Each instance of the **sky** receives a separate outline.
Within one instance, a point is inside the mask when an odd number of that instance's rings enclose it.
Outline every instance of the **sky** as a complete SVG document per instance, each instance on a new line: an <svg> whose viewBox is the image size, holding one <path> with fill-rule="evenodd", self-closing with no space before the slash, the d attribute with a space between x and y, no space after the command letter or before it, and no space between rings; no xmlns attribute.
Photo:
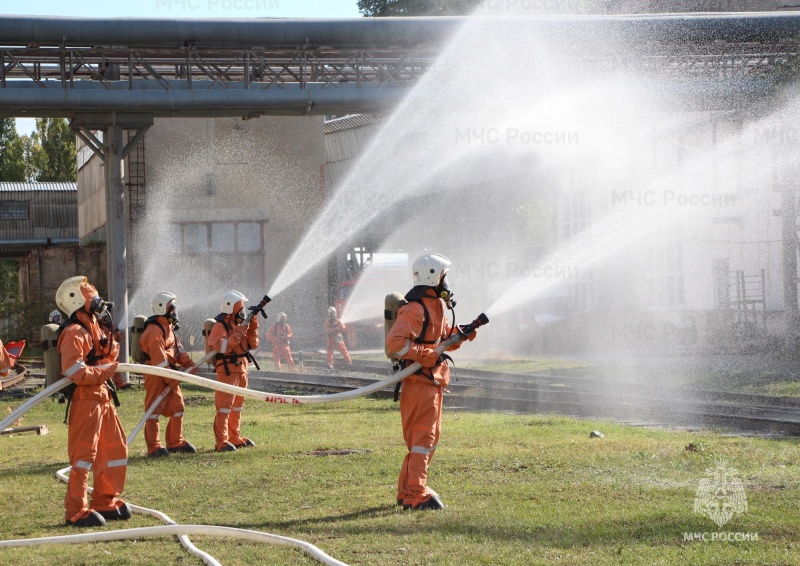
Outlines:
<svg viewBox="0 0 800 566"><path fill-rule="evenodd" d="M135 0L114 0L71 2L60 0L33 0L26 2L15 0L0 0L0 15L29 15L107 18L111 17L162 18L360 18L356 0ZM17 131L21 134L30 134L34 129L34 118L17 119Z"/></svg>

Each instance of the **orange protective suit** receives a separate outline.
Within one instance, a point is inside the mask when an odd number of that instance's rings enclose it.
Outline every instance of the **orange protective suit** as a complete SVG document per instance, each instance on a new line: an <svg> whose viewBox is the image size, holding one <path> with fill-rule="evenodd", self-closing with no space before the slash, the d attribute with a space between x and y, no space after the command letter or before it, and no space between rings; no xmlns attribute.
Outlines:
<svg viewBox="0 0 800 566"><path fill-rule="evenodd" d="M291 354L290 341L293 335L292 330L289 324L278 322L270 327L267 331L266 338L272 345L273 358L275 366L278 371L282 370L281 359L285 361L291 370L295 370L295 364Z"/></svg>
<svg viewBox="0 0 800 566"><path fill-rule="evenodd" d="M119 345L102 331L94 315L81 308L72 315L74 322L66 326L59 335L58 348L61 355L61 367L63 375L71 379L76 386L71 398L68 438L68 451L71 468L65 500L65 520L73 522L86 518L91 510L102 512L117 509L125 503L119 496L123 491L126 475L128 453L125 434L112 401L111 390L105 383L116 373ZM96 292L91 285L85 284L81 291L87 297L87 305ZM87 499L89 470L93 472L93 490L90 504ZM94 366L112 364L104 370Z"/></svg>
<svg viewBox="0 0 800 566"><path fill-rule="evenodd" d="M159 416L169 417L165 438L167 450L171 450L185 446L187 442L183 435L182 421L185 407L179 381L152 375L144 375L145 395L145 411L149 408L168 386L170 391L145 424L144 433L148 454L152 454L161 448L159 428ZM190 369L195 365L180 343L175 334L172 325L166 316L155 316L147 324L140 338L140 349L149 357L145 364L161 368L168 367L175 369L179 366Z"/></svg>
<svg viewBox="0 0 800 566"><path fill-rule="evenodd" d="M0 340L0 378L4 378L8 376L10 368L12 368L15 361L12 356L9 355L4 346L2 340ZM0 391L4 390L3 389L2 383L0 381Z"/></svg>
<svg viewBox="0 0 800 566"><path fill-rule="evenodd" d="M395 322L386 338L387 352L393 352L398 359L422 363L423 369L403 380L400 401L402 428L408 451L401 468L398 483L397 499L407 506L415 507L431 498L434 492L427 487L427 470L439 440L442 414L443 388L448 385L450 377L448 363L438 363L438 355L433 350L440 341L447 338L454 332L447 319L444 301L437 297L435 291L429 288L421 299L428 313L428 326L425 336L420 337L424 320L423 306L413 301L400 308ZM453 350L460 346L460 341L448 349ZM423 340L429 343L417 343L416 340Z"/></svg>
<svg viewBox="0 0 800 566"><path fill-rule="evenodd" d="M257 316L252 317L246 329L236 324L233 314L223 314L212 327L209 338L209 347L218 352L215 368L218 381L243 388L247 387L247 375L248 361L245 356L259 345L258 324ZM216 414L214 422L214 430L216 442L216 450L222 450L228 442L237 447L248 445L248 439L240 435L241 413L245 397L216 391L215 396ZM239 300L234 307L233 313L237 313L243 306L243 302Z"/></svg>
<svg viewBox="0 0 800 566"><path fill-rule="evenodd" d="M343 334L347 327L337 318L328 317L325 321L324 327L327 335L327 361L329 368L333 369L333 364L334 348L338 349L344 359L345 363L350 364L352 363L350 356L345 343Z"/></svg>

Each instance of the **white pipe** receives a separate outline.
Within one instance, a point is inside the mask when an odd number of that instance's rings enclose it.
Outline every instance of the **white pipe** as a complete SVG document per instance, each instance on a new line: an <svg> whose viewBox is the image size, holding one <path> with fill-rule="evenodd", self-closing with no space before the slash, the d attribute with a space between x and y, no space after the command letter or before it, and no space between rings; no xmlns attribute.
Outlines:
<svg viewBox="0 0 800 566"><path fill-rule="evenodd" d="M4 430L19 417L48 397L68 386L72 381L68 378L64 378L54 383L26 401L0 422L0 430Z"/></svg>
<svg viewBox="0 0 800 566"><path fill-rule="evenodd" d="M150 407L146 411L144 415L140 421L129 435L126 442L129 446L144 426L146 422L155 411L156 409L169 393L170 388L166 387L163 391Z"/></svg>
<svg viewBox="0 0 800 566"><path fill-rule="evenodd" d="M201 559L203 563L209 566L221 566L221 564L212 556L196 547L186 535L178 535L179 541L186 550L193 555ZM177 524L176 522L160 511L138 506L128 503L129 506L133 512L151 516L169 525ZM56 477L64 483L68 483L67 471L68 473L72 467L68 466L56 472ZM94 489L90 487L87 492L91 493ZM0 541L1 546L3 541Z"/></svg>
<svg viewBox="0 0 800 566"><path fill-rule="evenodd" d="M4 541L0 541L0 548L52 544L61 544L95 542L132 539L153 536L159 537L169 535L206 535L227 537L286 546L293 546L305 551L318 561L333 566L346 566L348 565L328 555L313 545L304 541L263 532L227 527L204 525L188 525L174 524L164 526L136 528L83 534Z"/></svg>
<svg viewBox="0 0 800 566"><path fill-rule="evenodd" d="M422 368L421 364L415 362L403 370L381 381L358 389L334 394L306 396L285 395L274 393L266 393L238 387L205 378L166 368L160 368L135 364L119 364L119 371L126 371L136 373L141 373L144 366L148 374L174 379L207 388L261 401L299 405L300 404L314 404L338 402L352 399L379 391L415 373ZM456 333L436 347L435 351L440 354L453 344L462 340L461 334Z"/></svg>

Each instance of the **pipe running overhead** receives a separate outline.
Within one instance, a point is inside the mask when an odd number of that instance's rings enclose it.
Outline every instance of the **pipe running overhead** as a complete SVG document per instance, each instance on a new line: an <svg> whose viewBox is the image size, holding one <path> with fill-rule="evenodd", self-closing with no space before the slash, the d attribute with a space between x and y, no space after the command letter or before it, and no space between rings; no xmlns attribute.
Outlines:
<svg viewBox="0 0 800 566"><path fill-rule="evenodd" d="M105 45L139 47L224 47L228 48L263 47L279 48L320 47L362 48L389 47L440 47L469 17L423 17L320 19L165 19L143 18L81 18L38 16L1 16L0 33L4 45L79 46ZM607 34L630 34L643 40L673 43L725 41L732 42L761 42L792 38L800 33L800 12L755 12L751 13L713 13L574 16L570 15L544 16L484 16L486 26L526 25L526 29L542 33Z"/></svg>

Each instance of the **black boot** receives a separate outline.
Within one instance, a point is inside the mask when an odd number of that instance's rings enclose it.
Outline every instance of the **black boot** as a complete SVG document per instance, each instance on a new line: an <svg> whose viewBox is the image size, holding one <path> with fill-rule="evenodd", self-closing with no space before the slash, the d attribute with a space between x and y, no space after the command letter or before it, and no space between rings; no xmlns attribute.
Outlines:
<svg viewBox="0 0 800 566"><path fill-rule="evenodd" d="M77 527L87 527L106 526L106 522L103 516L94 510L90 510L88 515L83 518L73 522L68 520L66 522L67 525Z"/></svg>
<svg viewBox="0 0 800 566"><path fill-rule="evenodd" d="M97 511L106 521L129 520L132 516L132 511L130 507L127 503L123 503L123 504L115 509L106 511Z"/></svg>
<svg viewBox="0 0 800 566"><path fill-rule="evenodd" d="M441 510L445 508L444 504L442 502L439 498L437 494L433 494L429 499L421 503L416 506L412 506L411 509L416 510Z"/></svg>
<svg viewBox="0 0 800 566"><path fill-rule="evenodd" d="M223 452L236 451L236 447L232 444L230 442L226 442L220 449L216 449L216 452Z"/></svg>
<svg viewBox="0 0 800 566"><path fill-rule="evenodd" d="M186 443L178 447L168 448L169 453L196 453L197 451L193 445L187 441Z"/></svg>
<svg viewBox="0 0 800 566"><path fill-rule="evenodd" d="M253 441L245 437L243 443L236 445L234 445L237 449L247 447L251 447L255 448L256 445L255 445Z"/></svg>
<svg viewBox="0 0 800 566"><path fill-rule="evenodd" d="M148 455L148 458L157 458L162 457L169 456L170 452L170 451L163 447L159 447L158 449Z"/></svg>

